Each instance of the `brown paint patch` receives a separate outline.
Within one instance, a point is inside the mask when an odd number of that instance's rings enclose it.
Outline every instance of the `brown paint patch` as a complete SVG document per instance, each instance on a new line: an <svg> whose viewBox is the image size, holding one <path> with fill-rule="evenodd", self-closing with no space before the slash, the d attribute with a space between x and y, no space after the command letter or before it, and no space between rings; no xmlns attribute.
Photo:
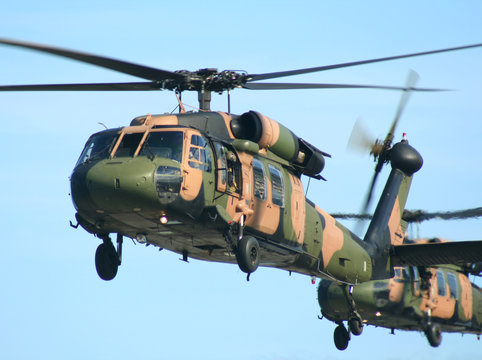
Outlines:
<svg viewBox="0 0 482 360"><path fill-rule="evenodd" d="M154 126L159 125L163 125L174 126L179 125L179 121L177 116L175 115L153 115L155 116L151 116L145 120L145 125Z"/></svg>
<svg viewBox="0 0 482 360"><path fill-rule="evenodd" d="M344 242L344 236L342 230L336 226L336 220L327 213L317 206L315 208L325 219L325 227L323 231L322 251L323 261L324 266L326 267L332 258L335 252L341 250L343 246Z"/></svg>
<svg viewBox="0 0 482 360"><path fill-rule="evenodd" d="M389 281L389 301L393 302L394 303L398 303L402 301L404 288L404 283L403 283L394 279L392 277Z"/></svg>
<svg viewBox="0 0 482 360"><path fill-rule="evenodd" d="M300 179L290 174L289 175L292 190L291 191L291 218L292 224L296 237L297 241L300 245L304 243L305 231L306 212L305 203L305 198L302 184Z"/></svg>
<svg viewBox="0 0 482 360"><path fill-rule="evenodd" d="M473 301L472 286L468 278L464 274L459 274L459 280L461 287L460 300L463 310L466 321L472 319L473 313Z"/></svg>
<svg viewBox="0 0 482 360"><path fill-rule="evenodd" d="M226 113L222 112L218 112L218 113L223 119L225 123L227 131L228 131L229 135L230 138L233 139L235 138L231 130L231 128L230 124L233 118L232 116Z"/></svg>
<svg viewBox="0 0 482 360"><path fill-rule="evenodd" d="M261 148L268 148L273 145L278 141L280 132L279 125L276 121L269 118L259 113L257 113L261 120L263 129L262 135L258 143Z"/></svg>
<svg viewBox="0 0 482 360"><path fill-rule="evenodd" d="M398 195L397 197L391 213L388 225L390 234L391 244L394 245L402 245L404 237L403 231L401 225L401 213Z"/></svg>

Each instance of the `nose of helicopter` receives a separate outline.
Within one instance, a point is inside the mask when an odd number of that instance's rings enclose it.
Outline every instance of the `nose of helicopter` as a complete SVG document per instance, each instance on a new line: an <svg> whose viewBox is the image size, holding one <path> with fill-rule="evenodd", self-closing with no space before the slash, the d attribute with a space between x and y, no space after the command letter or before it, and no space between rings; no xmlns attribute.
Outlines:
<svg viewBox="0 0 482 360"><path fill-rule="evenodd" d="M132 211L158 211L161 204L170 202L179 190L175 182L181 182L176 176L181 174L178 164L160 164L145 157L138 157L124 160L113 159L100 161L96 163L84 163L75 168L71 177L72 198L76 209L84 212L113 213Z"/></svg>

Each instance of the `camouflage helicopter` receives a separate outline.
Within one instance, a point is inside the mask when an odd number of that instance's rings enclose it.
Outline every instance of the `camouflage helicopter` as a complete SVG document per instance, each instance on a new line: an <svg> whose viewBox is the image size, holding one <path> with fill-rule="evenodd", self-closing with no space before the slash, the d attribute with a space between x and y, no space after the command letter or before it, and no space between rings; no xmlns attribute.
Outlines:
<svg viewBox="0 0 482 360"><path fill-rule="evenodd" d="M424 332L430 345L437 348L442 342L442 332L475 333L479 339L482 332L482 290L475 284L470 282L469 275L482 276L482 262L431 266L420 266L416 258L394 267L394 276L390 279L370 281L355 286L353 290L353 299L356 305L356 310L366 324L392 329L390 333L395 334L395 329ZM350 307L348 300L340 287L334 282L322 279L318 287L318 300L321 310L322 316L337 324L334 333L334 344L340 350L346 350L352 334L357 336L362 333L362 328L350 323L349 315ZM405 211L403 217L404 224L436 218L445 219L464 219L482 216L482 207L460 211L427 213L422 211ZM410 240L406 237L403 244L426 244L443 242L440 238ZM332 214L335 218L354 219L369 219L370 215L344 214ZM343 324L343 320L349 322L348 330Z"/></svg>
<svg viewBox="0 0 482 360"><path fill-rule="evenodd" d="M180 113L173 115L147 115L136 117L129 126L97 132L89 138L71 175L71 194L76 210L77 225L102 240L95 253L95 262L98 275L105 280L114 279L121 261L124 237L181 254L184 260L194 259L237 264L248 277L261 265L338 281L347 297L353 301L351 286L366 281L391 278L394 264L401 263L400 253L393 250L400 237L401 219L412 177L422 167L422 157L405 139L392 146L394 130L373 152L378 160L376 177L384 163L391 163L392 169L369 228L363 240L305 197L301 175L321 180L326 157L330 155L297 136L278 122L253 110L237 116L229 112L210 112L211 92L222 93L237 88L256 90L343 88L369 88L410 91L434 91L438 89L415 88L410 82L404 87L387 86L258 82L264 80L385 61L479 47L481 44L282 72L255 74L209 69L173 72L80 52L0 38L1 44L34 50L76 60L142 78L148 81L123 83L24 85L0 85L0 91L140 91L171 90L179 94L185 91L197 91L200 108L198 112L185 112L179 100ZM402 245L404 259L420 255L424 266L439 264L439 255L445 255L448 263L482 261L482 242L460 242L453 244L431 244L428 253L420 246ZM362 320L353 305L350 310L350 323L362 327ZM117 248L110 238L115 233Z"/></svg>

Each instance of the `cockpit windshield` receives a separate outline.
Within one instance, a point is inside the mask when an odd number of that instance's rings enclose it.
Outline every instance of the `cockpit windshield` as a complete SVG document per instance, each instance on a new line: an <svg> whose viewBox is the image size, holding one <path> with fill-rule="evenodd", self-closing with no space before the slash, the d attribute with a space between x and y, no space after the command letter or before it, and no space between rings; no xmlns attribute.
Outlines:
<svg viewBox="0 0 482 360"><path fill-rule="evenodd" d="M94 135L90 138L83 151L76 165L78 165L94 159L99 160L108 158L112 149L112 147L115 143L118 137L118 132L105 132Z"/></svg>
<svg viewBox="0 0 482 360"><path fill-rule="evenodd" d="M139 154L145 156L156 156L171 159L176 161L181 162L182 158L183 138L183 133L179 131L164 131L162 132L151 132L148 136Z"/></svg>

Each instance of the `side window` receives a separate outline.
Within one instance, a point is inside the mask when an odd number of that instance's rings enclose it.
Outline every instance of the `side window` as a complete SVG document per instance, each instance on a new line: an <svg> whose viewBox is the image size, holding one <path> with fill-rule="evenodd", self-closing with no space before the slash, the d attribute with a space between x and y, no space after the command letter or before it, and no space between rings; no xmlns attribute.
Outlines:
<svg viewBox="0 0 482 360"><path fill-rule="evenodd" d="M438 295L445 297L447 293L446 288L446 282L444 274L441 270L437 270L437 279L438 291Z"/></svg>
<svg viewBox="0 0 482 360"><path fill-rule="evenodd" d="M268 167L271 179L272 187L272 200L273 204L277 205L284 208L284 190L283 179L281 171L273 165L269 164Z"/></svg>
<svg viewBox="0 0 482 360"><path fill-rule="evenodd" d="M227 161L224 147L223 145L219 143L215 143L216 156L217 160L218 183L218 188L223 189L225 190L226 186L227 176Z"/></svg>
<svg viewBox="0 0 482 360"><path fill-rule="evenodd" d="M125 134L122 139L120 144L115 153L114 157L132 157L136 151L144 134L145 133L134 133L130 134Z"/></svg>
<svg viewBox="0 0 482 360"><path fill-rule="evenodd" d="M212 162L211 151L209 146L206 140L200 136L196 135L192 135L191 139L191 143L189 153L189 160L188 164L193 168L196 168L204 171L211 172L212 170Z"/></svg>
<svg viewBox="0 0 482 360"><path fill-rule="evenodd" d="M420 276L417 267L413 266L412 268L411 266L413 277L413 284L415 292L420 290Z"/></svg>
<svg viewBox="0 0 482 360"><path fill-rule="evenodd" d="M456 276L452 273L447 273L448 282L449 286L450 293L450 297L457 299L458 297L458 292L457 281Z"/></svg>
<svg viewBox="0 0 482 360"><path fill-rule="evenodd" d="M253 159L252 163L253 167L254 183L254 196L262 200L266 200L266 192L265 171L263 163L257 159Z"/></svg>

